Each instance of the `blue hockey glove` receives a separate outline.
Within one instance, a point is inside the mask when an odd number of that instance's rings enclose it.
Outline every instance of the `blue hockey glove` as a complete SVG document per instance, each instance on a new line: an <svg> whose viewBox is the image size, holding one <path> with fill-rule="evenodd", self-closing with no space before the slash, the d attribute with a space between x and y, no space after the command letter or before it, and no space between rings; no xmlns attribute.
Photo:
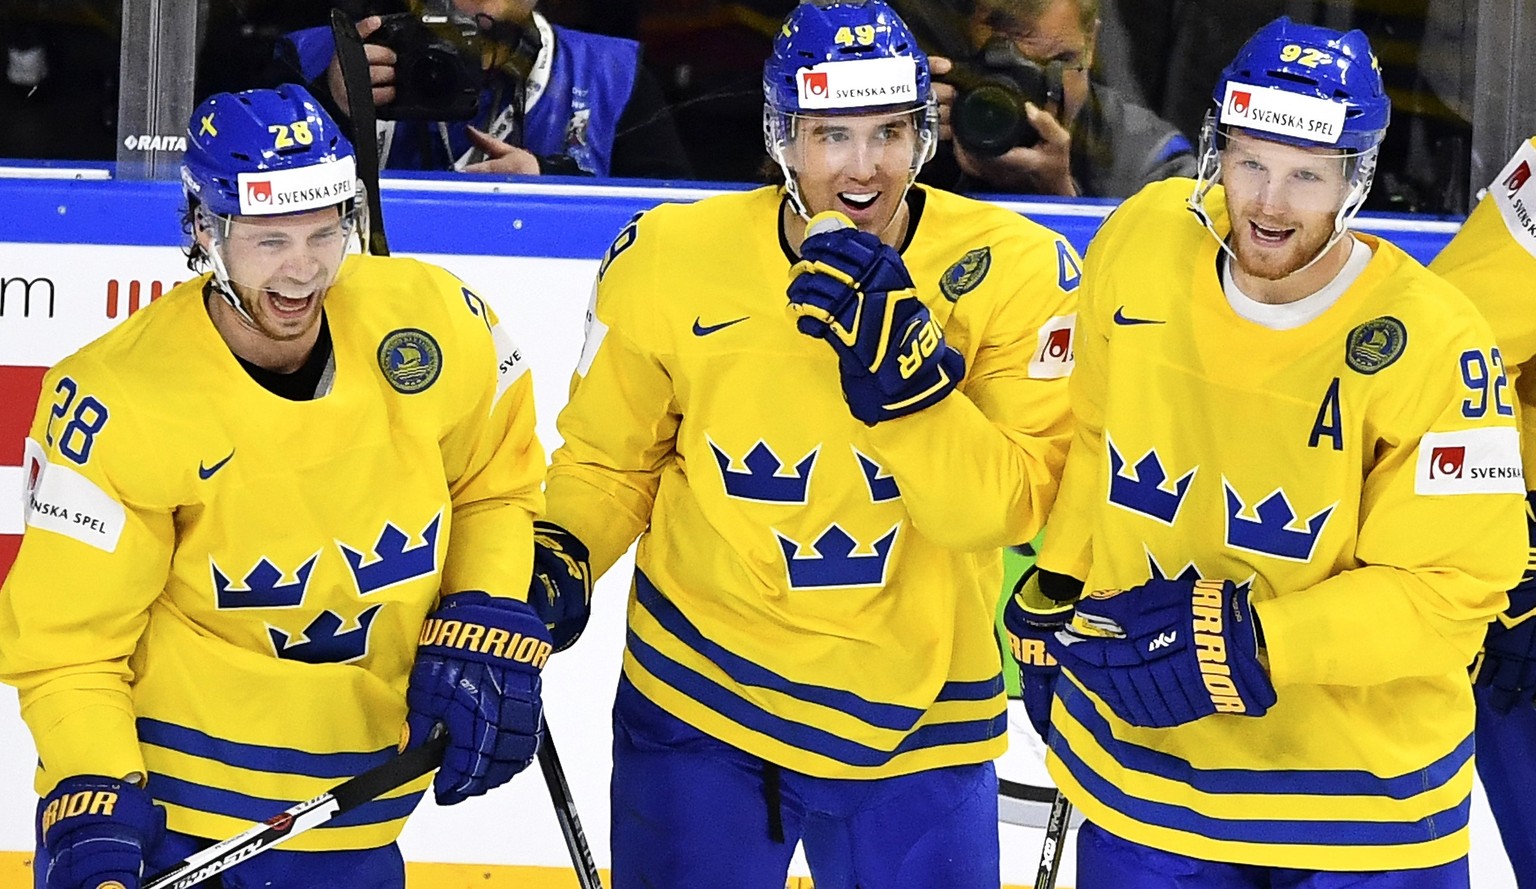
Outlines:
<svg viewBox="0 0 1536 889"><path fill-rule="evenodd" d="M1042 739L1047 739L1055 685L1060 671L1058 661L1047 652L1047 640L1068 625L1073 613L1073 601L1081 590L1081 584L1068 576L1040 570L1032 564L1020 579L1005 605L1003 617L1012 655L1019 668L1021 700L1031 723ZM1064 587L1066 593L1057 592Z"/></svg>
<svg viewBox="0 0 1536 889"><path fill-rule="evenodd" d="M868 425L919 411L939 401L958 385L965 373L964 358L946 343L943 330L917 295L911 278L897 252L871 234L847 227L810 235L801 246L802 260L792 268L788 290L789 308L801 333L829 341L838 357L844 395L854 416Z"/></svg>
<svg viewBox="0 0 1536 889"><path fill-rule="evenodd" d="M573 534L557 524L537 520L534 524L534 555L532 580L530 585L529 604L545 623L551 634L554 651L561 651L573 644L583 631L589 619L593 584L587 547Z"/></svg>
<svg viewBox="0 0 1536 889"><path fill-rule="evenodd" d="M1510 607L1489 624L1483 649L1471 666L1473 684L1490 689L1485 696L1486 703L1500 713L1508 713L1518 704L1536 701L1536 508L1532 508L1536 492L1527 493L1527 518L1530 549L1527 569L1520 582L1509 593Z"/></svg>
<svg viewBox="0 0 1536 889"><path fill-rule="evenodd" d="M445 596L439 608L426 618L408 688L408 738L412 744L425 741L436 722L445 724L449 746L432 785L439 805L451 805L504 784L529 765L535 755L543 723L540 672L552 649L549 631L528 604L473 590Z"/></svg>
<svg viewBox="0 0 1536 889"><path fill-rule="evenodd" d="M163 837L165 820L164 813L137 784L122 780L90 775L63 779L44 800L40 810L40 830L49 861L43 885L48 889L95 889L106 886L139 889L145 856Z"/></svg>
<svg viewBox="0 0 1536 889"><path fill-rule="evenodd" d="M1219 713L1261 717L1276 701L1276 693L1259 656L1260 631L1248 600L1249 587L1218 580L1153 580L1127 591L1094 591L1077 603L1076 613L1068 627L1050 640L1049 651L1078 682L1096 694L1124 721L1140 727L1173 727Z"/></svg>

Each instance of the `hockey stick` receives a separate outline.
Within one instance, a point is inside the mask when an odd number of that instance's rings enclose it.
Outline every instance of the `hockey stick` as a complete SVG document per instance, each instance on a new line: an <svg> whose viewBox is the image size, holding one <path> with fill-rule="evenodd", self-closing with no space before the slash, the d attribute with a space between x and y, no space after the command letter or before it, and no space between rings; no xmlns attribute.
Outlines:
<svg viewBox="0 0 1536 889"><path fill-rule="evenodd" d="M576 872L580 889L603 889L603 885L576 811L565 774L559 760L546 719L543 740L539 747L537 755L556 815Z"/></svg>
<svg viewBox="0 0 1536 889"><path fill-rule="evenodd" d="M143 882L143 889L188 889L293 837L370 801L391 790L429 773L440 765L447 742L447 737L439 724L423 745L408 750L380 765L348 780L314 799L296 804L283 812L236 835L191 855L174 867Z"/></svg>
<svg viewBox="0 0 1536 889"><path fill-rule="evenodd" d="M1054 889L1072 813L1072 805L1065 795L1058 789L1055 794L1046 827L1034 889Z"/></svg>

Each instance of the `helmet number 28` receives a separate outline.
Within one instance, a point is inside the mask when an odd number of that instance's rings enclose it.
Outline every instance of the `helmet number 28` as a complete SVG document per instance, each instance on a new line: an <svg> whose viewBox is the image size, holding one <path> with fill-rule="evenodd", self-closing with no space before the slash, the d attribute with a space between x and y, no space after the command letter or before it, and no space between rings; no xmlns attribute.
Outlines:
<svg viewBox="0 0 1536 889"><path fill-rule="evenodd" d="M840 46L868 46L874 43L876 32L875 25L864 24L852 27L844 26L839 28L834 36L834 42Z"/></svg>
<svg viewBox="0 0 1536 889"><path fill-rule="evenodd" d="M292 147L296 144L303 145L309 145L313 143L314 139L308 120L298 120L289 125L277 124L268 126L268 131L274 135L274 148L281 149Z"/></svg>
<svg viewBox="0 0 1536 889"><path fill-rule="evenodd" d="M1280 57L1283 62L1296 62L1302 65L1315 68L1321 65L1330 65L1333 61L1331 54L1312 47L1303 47L1295 43L1285 45L1280 52Z"/></svg>

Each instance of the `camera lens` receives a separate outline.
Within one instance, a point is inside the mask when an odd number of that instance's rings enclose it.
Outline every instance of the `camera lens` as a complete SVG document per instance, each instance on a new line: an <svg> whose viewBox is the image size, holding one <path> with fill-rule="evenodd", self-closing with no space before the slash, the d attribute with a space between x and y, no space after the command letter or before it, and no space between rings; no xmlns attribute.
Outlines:
<svg viewBox="0 0 1536 889"><path fill-rule="evenodd" d="M434 47L427 47L416 61L408 75L409 85L412 93L429 102L447 102L459 90L462 78L461 68L455 55Z"/></svg>
<svg viewBox="0 0 1536 889"><path fill-rule="evenodd" d="M1017 91L1009 87L985 84L959 95L953 110L953 122L956 138L968 151L985 156L998 156L1017 146L1030 147L1038 142L1038 134L1028 122Z"/></svg>

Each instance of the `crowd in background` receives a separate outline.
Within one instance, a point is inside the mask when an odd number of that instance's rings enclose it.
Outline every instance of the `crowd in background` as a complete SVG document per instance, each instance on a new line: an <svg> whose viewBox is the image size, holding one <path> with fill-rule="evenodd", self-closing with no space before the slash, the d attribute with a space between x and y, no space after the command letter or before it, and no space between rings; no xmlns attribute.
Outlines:
<svg viewBox="0 0 1536 889"><path fill-rule="evenodd" d="M1470 106L1474 0L1250 0L1063 0L1101 23L1084 29L1090 62L1083 71L1094 87L1174 128L1195 145L1215 70L1254 28L1278 15L1338 28L1361 28L1378 49L1395 114L1369 209L1460 214L1469 206ZM687 179L760 182L764 168L761 128L761 67L778 24L794 0L542 0L536 8L551 24L639 42L644 79L657 84L686 156ZM0 157L99 160L115 159L121 0L0 0L0 41L6 50L5 80L0 85ZM276 47L287 33L328 23L328 5L301 0L203 0L194 102L219 91L266 85ZM943 56L981 50L978 29L987 27L983 7L1015 12L1045 9L1057 0L908 0L896 3L931 53ZM1126 197L1134 188L1094 185L1086 146L1074 147L1074 189L962 174L942 156L924 177L938 185L979 193L1020 193ZM407 0L335 0L335 5L354 15L405 10ZM1173 175L1189 173L1174 163Z"/></svg>

